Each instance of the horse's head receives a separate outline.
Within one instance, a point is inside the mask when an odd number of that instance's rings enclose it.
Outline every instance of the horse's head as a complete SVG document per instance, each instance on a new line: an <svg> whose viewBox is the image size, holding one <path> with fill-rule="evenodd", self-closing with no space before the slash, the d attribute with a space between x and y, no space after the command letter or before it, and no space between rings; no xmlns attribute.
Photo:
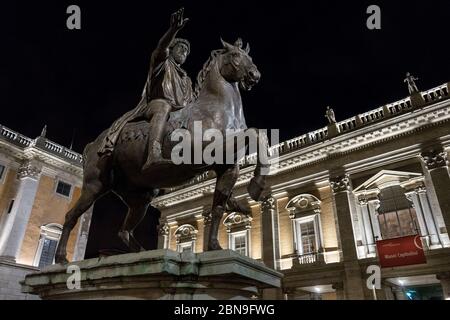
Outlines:
<svg viewBox="0 0 450 320"><path fill-rule="evenodd" d="M238 82L241 88L248 91L259 81L261 75L249 54L250 48L248 42L245 49L242 49L242 40L239 38L233 45L226 42L221 39L224 48L224 52L222 56L222 63L220 67L220 72L223 78L229 82Z"/></svg>

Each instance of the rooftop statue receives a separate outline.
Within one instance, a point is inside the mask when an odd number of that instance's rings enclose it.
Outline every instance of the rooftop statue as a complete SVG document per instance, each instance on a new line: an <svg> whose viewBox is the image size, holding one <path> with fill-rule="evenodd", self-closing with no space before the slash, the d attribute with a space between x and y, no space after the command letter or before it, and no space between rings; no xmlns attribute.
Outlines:
<svg viewBox="0 0 450 320"><path fill-rule="evenodd" d="M406 74L406 79L405 77L404 82L408 84L408 89L410 94L416 93L420 91L418 89L415 82L415 81L420 79L413 76L408 72Z"/></svg>
<svg viewBox="0 0 450 320"><path fill-rule="evenodd" d="M238 154L244 153L249 145L242 145L236 149L232 149L233 163L190 163L174 164L171 159L173 148L179 142L171 140L171 134L179 128L195 134L195 123L201 122L203 131L213 129L226 133L228 129L254 137L259 143L258 157L254 174L247 189L251 198L257 201L261 200L266 182L268 163L268 141L263 131L247 128L244 116L240 90L249 90L258 83L261 75L249 55L249 44L243 49L243 44L240 38L233 45L222 40L222 48L213 51L198 76L195 94L192 93L191 82L181 66L190 52L189 42L174 37L187 23L182 9L172 15L169 29L160 41L152 55L149 74L143 94L137 107L126 114L85 147L83 154L84 175L81 195L74 207L67 213L62 233L55 257L57 264L66 262L66 247L70 233L76 224L79 217L99 198L107 193L112 192L119 196L129 209L119 233L120 237L133 253L144 249L133 236L133 232L145 215L152 199L158 195L160 189L183 185L206 171L214 171L217 178L211 212L212 221L208 242L208 250L219 250L218 232L220 221L227 206L239 206L231 194L239 175ZM188 146L195 151L198 147L194 142ZM202 143L199 148L205 150L206 146Z"/></svg>
<svg viewBox="0 0 450 320"><path fill-rule="evenodd" d="M325 116L328 120L329 124L333 124L336 123L335 114L333 109L328 106L327 107Z"/></svg>

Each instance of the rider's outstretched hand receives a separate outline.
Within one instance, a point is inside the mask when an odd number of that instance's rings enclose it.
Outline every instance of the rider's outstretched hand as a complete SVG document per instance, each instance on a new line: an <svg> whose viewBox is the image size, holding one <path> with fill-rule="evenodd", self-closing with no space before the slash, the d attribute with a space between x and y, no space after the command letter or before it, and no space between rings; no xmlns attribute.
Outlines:
<svg viewBox="0 0 450 320"><path fill-rule="evenodd" d="M182 8L180 9L171 15L171 19L170 24L172 30L177 31L183 28L185 25L189 20L188 18L184 19L183 16L184 12L184 8Z"/></svg>

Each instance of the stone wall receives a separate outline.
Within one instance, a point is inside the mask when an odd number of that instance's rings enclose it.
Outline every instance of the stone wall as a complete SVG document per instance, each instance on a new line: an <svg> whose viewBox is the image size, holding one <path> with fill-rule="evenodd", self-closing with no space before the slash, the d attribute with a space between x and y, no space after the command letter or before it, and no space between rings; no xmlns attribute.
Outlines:
<svg viewBox="0 0 450 320"><path fill-rule="evenodd" d="M0 300L40 300L39 296L21 293L21 286L19 282L23 280L27 274L40 270L29 266L15 264L10 262L0 261Z"/></svg>
<svg viewBox="0 0 450 320"><path fill-rule="evenodd" d="M17 261L21 264L32 265L38 245L41 231L40 227L50 223L54 223L63 224L66 212L74 205L80 194L80 189L74 186L73 187L72 195L70 199L56 193L55 191L57 180L48 176L42 175L40 179L38 188L25 235L22 245L20 254ZM70 236L67 248L69 261L71 260L79 227L78 222Z"/></svg>

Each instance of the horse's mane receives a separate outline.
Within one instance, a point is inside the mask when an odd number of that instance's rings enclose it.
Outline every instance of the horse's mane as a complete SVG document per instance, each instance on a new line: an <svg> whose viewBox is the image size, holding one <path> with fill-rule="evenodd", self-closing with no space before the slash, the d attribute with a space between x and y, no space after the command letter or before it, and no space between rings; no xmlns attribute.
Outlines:
<svg viewBox="0 0 450 320"><path fill-rule="evenodd" d="M218 49L212 51L210 56L206 62L204 63L203 67L197 76L197 82L195 86L194 94L194 98L197 99L200 92L202 88L207 75L211 69L211 66L216 62L216 58L225 51L223 50L225 49Z"/></svg>

